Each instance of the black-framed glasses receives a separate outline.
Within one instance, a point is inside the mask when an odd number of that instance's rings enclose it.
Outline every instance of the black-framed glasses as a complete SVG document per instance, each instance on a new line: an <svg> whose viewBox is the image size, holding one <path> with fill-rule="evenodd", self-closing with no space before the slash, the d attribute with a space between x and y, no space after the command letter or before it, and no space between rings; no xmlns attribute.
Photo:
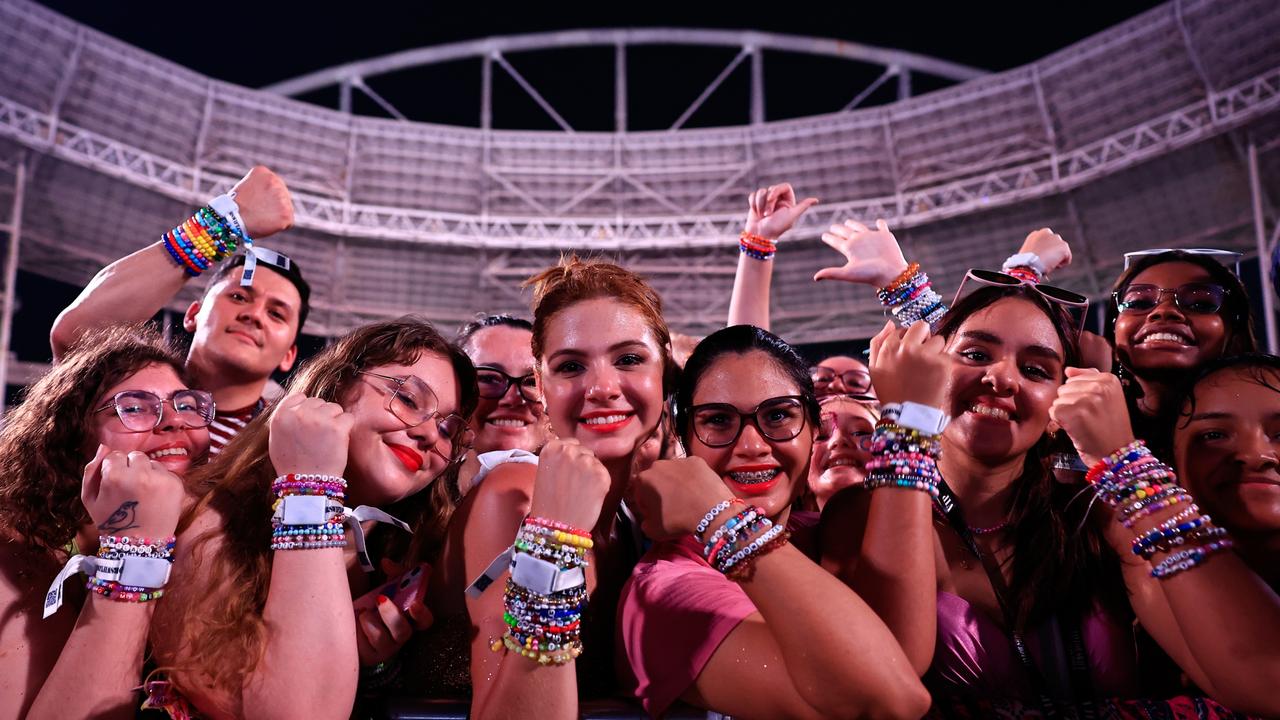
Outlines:
<svg viewBox="0 0 1280 720"><path fill-rule="evenodd" d="M820 416L820 422L816 440L822 442L828 442L833 438L837 430L844 436L851 439L855 446L865 452L870 452L872 447L873 430L865 428L866 419L853 416L847 416L843 419L835 412L823 412Z"/></svg>
<svg viewBox="0 0 1280 720"><path fill-rule="evenodd" d="M357 373L381 379L389 383L384 389L389 397L386 409L410 428L418 426L437 416L438 435L450 443L450 455L443 458L449 462L457 462L473 444L474 432L466 420L457 414L439 415L438 398L425 381L413 375L398 377L357 369Z"/></svg>
<svg viewBox="0 0 1280 720"><path fill-rule="evenodd" d="M531 373L520 376L513 376L496 367L485 365L478 365L476 369L476 373L479 397L490 399L501 399L514 384L520 396L526 403L542 403L542 398L535 374Z"/></svg>
<svg viewBox="0 0 1280 720"><path fill-rule="evenodd" d="M842 394L867 395L871 394L872 379L869 371L861 369L852 369L841 372L822 366L814 366L810 371L811 378L814 384L815 390L818 394L825 394L839 392L830 387L838 378L846 389Z"/></svg>
<svg viewBox="0 0 1280 720"><path fill-rule="evenodd" d="M1189 255L1196 255L1207 256L1212 258L1225 266L1229 264L1233 267L1236 275L1240 277L1240 264L1243 254L1239 252L1212 248L1153 248L1144 250L1129 252L1124 254L1124 270L1128 269L1132 263L1146 256L1156 255L1173 252L1179 252Z"/></svg>
<svg viewBox="0 0 1280 720"><path fill-rule="evenodd" d="M805 426L807 410L805 398L801 396L782 396L765 400L750 412L743 413L730 403L710 403L691 406L690 412L693 434L705 445L712 447L723 447L735 444L747 422L753 423L762 436L769 440L783 442L795 438Z"/></svg>
<svg viewBox="0 0 1280 720"><path fill-rule="evenodd" d="M1150 284L1133 284L1114 294L1117 307L1120 313L1135 315L1149 313L1160 304L1166 294L1173 295L1175 306L1181 311L1200 314L1212 314L1218 312L1224 303L1229 290L1218 284L1197 282L1185 284L1173 289L1164 288Z"/></svg>
<svg viewBox="0 0 1280 720"><path fill-rule="evenodd" d="M1011 287L1026 286L1032 288L1042 297L1066 310L1073 320L1077 335L1083 329L1087 315L1089 304L1088 298L1081 294L1059 287L1032 282L1003 272L979 269L969 269L951 304L953 308L966 294L966 285L973 281L981 285L1000 287Z"/></svg>
<svg viewBox="0 0 1280 720"><path fill-rule="evenodd" d="M160 426L163 419L165 405L171 405L177 417L189 428L203 428L210 424L216 412L216 406L210 393L199 390L177 390L164 400L150 391L128 390L116 393L111 400L94 410L94 414L113 408L125 428L131 432L149 432Z"/></svg>

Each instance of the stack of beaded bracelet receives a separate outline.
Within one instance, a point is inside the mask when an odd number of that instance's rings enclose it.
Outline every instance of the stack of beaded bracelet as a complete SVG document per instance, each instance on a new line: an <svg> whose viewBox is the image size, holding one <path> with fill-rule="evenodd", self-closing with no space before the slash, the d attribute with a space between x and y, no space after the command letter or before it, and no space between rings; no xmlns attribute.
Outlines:
<svg viewBox="0 0 1280 720"><path fill-rule="evenodd" d="M908 326L920 320L924 320L933 326L948 310L942 298L932 287L929 278L920 268L919 263L911 263L894 281L877 292L882 305L890 309L897 323L902 326Z"/></svg>
<svg viewBox="0 0 1280 720"><path fill-rule="evenodd" d="M273 511L278 511L284 498L290 496L323 496L326 500L326 522L318 524L298 525L285 524L278 516L273 518L272 550L290 550L340 548L346 547L344 526L345 518L343 505L347 484L345 479L337 476L306 474L288 474L277 477L271 486L278 499L273 504Z"/></svg>
<svg viewBox="0 0 1280 720"><path fill-rule="evenodd" d="M493 642L491 647L495 652L505 648L544 665L551 664L561 665L571 661L580 655L583 649L580 637L581 619L587 605L587 593L585 584L562 591L543 594L525 588L508 579L504 596L504 621L508 628L502 638ZM594 546L589 532L552 520L531 516L525 519L515 542L515 550L555 564L561 571L588 566L587 552Z"/></svg>
<svg viewBox="0 0 1280 720"><path fill-rule="evenodd" d="M721 525L706 541L702 550L704 559L710 564L723 570L723 563L746 543L745 539L759 530L772 527L772 521L767 517L763 508L748 506Z"/></svg>
<svg viewBox="0 0 1280 720"><path fill-rule="evenodd" d="M868 489L883 487L899 487L925 491L935 498L939 496L937 486L940 476L936 463L941 451L940 437L927 434L899 425L890 418L884 417L877 423L872 439L872 457L866 465L867 473L864 487Z"/></svg>
<svg viewBox="0 0 1280 720"><path fill-rule="evenodd" d="M724 522L710 537L703 540L703 536L715 518L734 504L746 504L740 499L736 498L719 503L708 512L695 530L695 538L703 543L703 555L708 563L733 580L742 581L751 579L754 572L754 562L764 555L786 543L790 535L783 526L774 524L767 516L763 508L749 506Z"/></svg>
<svg viewBox="0 0 1280 720"><path fill-rule="evenodd" d="M100 536L97 557L106 560L121 560L127 556L141 557L165 560L172 563L176 537L170 537L161 539L137 538L126 536ZM146 602L158 599L164 595L163 588L152 588L124 585L116 581L90 577L86 585L87 589L109 599L126 602Z"/></svg>
<svg viewBox="0 0 1280 720"><path fill-rule="evenodd" d="M233 254L236 250L239 237L230 224L209 207L202 207L181 224L163 235L164 244L172 259L192 277L198 276L208 268Z"/></svg>
<svg viewBox="0 0 1280 720"><path fill-rule="evenodd" d="M754 259L762 261L772 260L776 252L776 244L772 241L762 237L745 232L740 235L740 252L745 255Z"/></svg>
<svg viewBox="0 0 1280 720"><path fill-rule="evenodd" d="M1185 544L1192 543L1197 545L1168 556L1154 567L1151 574L1157 578L1166 578L1202 564L1210 555L1233 545L1223 529L1213 525L1210 517L1202 514L1185 489L1179 486L1173 470L1154 457L1142 441L1138 440L1102 459L1087 472L1086 479L1094 488L1099 498L1119 511L1121 522L1127 528L1133 528L1137 521L1163 509L1187 502L1186 507L1137 536L1132 543L1132 553L1150 561L1156 553L1168 553Z"/></svg>

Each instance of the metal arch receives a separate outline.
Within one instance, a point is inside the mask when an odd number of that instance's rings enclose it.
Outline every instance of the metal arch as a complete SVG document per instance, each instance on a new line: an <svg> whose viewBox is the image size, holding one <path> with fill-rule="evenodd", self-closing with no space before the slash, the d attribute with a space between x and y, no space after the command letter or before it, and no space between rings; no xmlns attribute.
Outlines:
<svg viewBox="0 0 1280 720"><path fill-rule="evenodd" d="M956 81L970 80L989 74L986 70L906 51L878 47L844 40L752 31L675 28L620 28L616 29L584 29L494 37L418 48L331 67L265 86L263 90L286 96L295 96L360 78L365 79L400 70L463 59L491 57L507 53L572 47L654 45L681 45L718 46L781 51L831 57L925 73Z"/></svg>

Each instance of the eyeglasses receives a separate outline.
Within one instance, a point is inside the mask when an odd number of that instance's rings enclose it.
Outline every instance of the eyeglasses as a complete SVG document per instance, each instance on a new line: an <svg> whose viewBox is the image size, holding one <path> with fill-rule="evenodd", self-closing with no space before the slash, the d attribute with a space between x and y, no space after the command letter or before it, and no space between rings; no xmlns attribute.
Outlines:
<svg viewBox="0 0 1280 720"><path fill-rule="evenodd" d="M869 371L860 369L853 369L838 373L833 369L822 366L811 367L810 375L815 387L815 391L819 394L836 393L830 387L838 378L846 389L845 393L859 395L868 395L872 392L871 387L872 380Z"/></svg>
<svg viewBox="0 0 1280 720"><path fill-rule="evenodd" d="M95 414L114 407L117 415L126 429L131 432L150 432L161 425L165 404L172 405L178 419L188 428L203 428L210 424L216 412L215 404L210 393L204 391L183 389L175 392L164 400L150 391L128 390L116 393L110 401L94 410Z"/></svg>
<svg viewBox="0 0 1280 720"><path fill-rule="evenodd" d="M379 378L389 383L384 389L389 395L387 410L410 428L419 426L434 417L440 418L437 422L438 434L450 443L450 455L446 456L432 448L434 452L450 463L458 462L471 446L474 438L474 432L466 420L455 413L439 417L438 402L436 395L426 383L414 375L395 377L357 369L358 374Z"/></svg>
<svg viewBox="0 0 1280 720"><path fill-rule="evenodd" d="M1243 254L1239 252L1208 248L1157 248L1124 253L1124 269L1127 270L1133 262L1147 256L1173 252L1179 252L1189 255L1201 255L1211 257L1224 265L1230 264L1234 269L1235 275L1240 276L1240 264Z"/></svg>
<svg viewBox="0 0 1280 720"><path fill-rule="evenodd" d="M1228 293L1227 289L1219 285L1211 283L1188 283L1171 290L1148 284L1137 284L1128 286L1122 293L1118 292L1114 294L1119 313L1134 315L1149 313L1158 306L1166 294L1171 294L1178 309L1187 312L1201 314L1214 314L1221 308Z"/></svg>
<svg viewBox="0 0 1280 720"><path fill-rule="evenodd" d="M970 280L982 285L1000 287L1009 287L1026 286L1035 290L1041 297L1063 308L1071 315L1077 334L1083 329L1089 304L1088 298L1078 293L1054 286L1035 283L1001 272L978 269L970 269L952 301L952 308L966 295L965 288Z"/></svg>
<svg viewBox="0 0 1280 720"><path fill-rule="evenodd" d="M495 367L484 365L476 366L476 373L479 396L488 399L499 399L504 397L511 385L515 385L520 396L528 403L541 403L542 399L537 383L535 374L531 373L521 376L513 376Z"/></svg>
<svg viewBox="0 0 1280 720"><path fill-rule="evenodd" d="M705 445L712 447L723 447L735 444L748 421L754 423L760 434L769 440L780 442L790 440L799 434L806 422L806 402L802 396L783 396L765 400L749 413L742 413L733 405L726 403L711 403L692 406L690 410L694 435Z"/></svg>
<svg viewBox="0 0 1280 720"><path fill-rule="evenodd" d="M843 436L851 439L858 448L865 452L871 452L873 431L865 429L864 425L857 421L866 419L853 416L847 416L842 419L834 412L821 413L818 433L816 437L816 441L827 442L833 438L838 429Z"/></svg>

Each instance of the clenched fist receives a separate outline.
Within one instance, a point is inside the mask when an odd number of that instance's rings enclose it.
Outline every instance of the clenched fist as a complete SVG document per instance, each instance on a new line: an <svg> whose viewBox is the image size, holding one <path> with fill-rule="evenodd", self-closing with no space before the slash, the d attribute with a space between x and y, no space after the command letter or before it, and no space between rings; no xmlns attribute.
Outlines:
<svg viewBox="0 0 1280 720"><path fill-rule="evenodd" d="M179 518L185 493L182 481L160 463L149 459L144 452L134 451L127 454L111 450L100 444L97 455L86 465L83 476L81 500L102 535L122 535L161 538L173 535Z"/></svg>
<svg viewBox="0 0 1280 720"><path fill-rule="evenodd" d="M294 222L294 213L291 195L283 180L267 167L259 165L251 169L232 189L236 194L235 199L250 238L257 239L264 238L291 228Z"/></svg>
<svg viewBox="0 0 1280 720"><path fill-rule="evenodd" d="M291 473L342 476L346 468L350 434L354 421L353 416L345 412L340 405L317 398L310 398L298 393L291 393L280 400L270 419L269 453L276 472L281 475Z"/></svg>

